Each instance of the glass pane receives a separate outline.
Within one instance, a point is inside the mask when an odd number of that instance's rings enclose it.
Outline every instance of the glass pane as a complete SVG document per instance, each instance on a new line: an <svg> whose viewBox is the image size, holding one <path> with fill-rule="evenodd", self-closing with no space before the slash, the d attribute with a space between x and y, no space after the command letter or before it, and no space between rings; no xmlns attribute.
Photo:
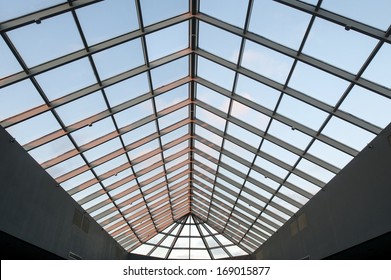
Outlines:
<svg viewBox="0 0 391 280"><path fill-rule="evenodd" d="M239 74L236 89L236 94L240 95L269 109L274 110L281 92L274 89L256 81L245 76Z"/></svg>
<svg viewBox="0 0 391 280"><path fill-rule="evenodd" d="M214 107L218 109L223 112L227 112L230 103L230 99L227 97L201 85L197 85L197 98L205 103Z"/></svg>
<svg viewBox="0 0 391 280"><path fill-rule="evenodd" d="M171 0L165 1L164 5L159 5L158 9L156 6L157 2L154 0L140 0L142 14L143 16L143 20L144 26L147 26L157 22L163 20L185 13L189 10L187 1L179 0Z"/></svg>
<svg viewBox="0 0 391 280"><path fill-rule="evenodd" d="M335 174L303 158L302 158L299 163L296 167L299 170L303 171L308 174L324 182L324 183L328 183L335 175Z"/></svg>
<svg viewBox="0 0 391 280"><path fill-rule="evenodd" d="M356 73L364 62L373 49L376 43L376 40L352 30L346 31L343 26L337 25L322 19L316 18L308 38L304 47L303 52L309 55L348 71L352 73Z"/></svg>
<svg viewBox="0 0 391 280"><path fill-rule="evenodd" d="M122 135L122 138L126 146L137 141L143 138L151 135L157 132L155 122L151 122L132 130L131 131L127 133Z"/></svg>
<svg viewBox="0 0 391 280"><path fill-rule="evenodd" d="M283 162L293 166L297 161L299 157L300 156L298 156L279 146L269 141L265 140L262 145L261 150L261 151L266 152L266 153Z"/></svg>
<svg viewBox="0 0 391 280"><path fill-rule="evenodd" d="M311 140L311 137L303 133L298 130L288 126L274 119L271 124L269 128L268 133L302 150L303 150L307 147Z"/></svg>
<svg viewBox="0 0 391 280"><path fill-rule="evenodd" d="M105 110L107 110L107 107L103 97L102 93L99 91L74 101L66 104L55 109L58 114L65 125L67 126L87 118L92 116Z"/></svg>
<svg viewBox="0 0 391 280"><path fill-rule="evenodd" d="M337 167L342 168L353 158L347 154L332 147L320 141L316 140L311 146L307 153L309 153L319 158L324 160L333 165Z"/></svg>
<svg viewBox="0 0 391 280"><path fill-rule="evenodd" d="M213 143L218 146L221 146L222 142L222 137L221 137L198 125L195 126L195 131L196 135L198 135L204 138L205 139L207 139Z"/></svg>
<svg viewBox="0 0 391 280"><path fill-rule="evenodd" d="M285 94L282 99L277 111L281 114L297 122L315 130L318 130L325 120L328 115L324 112L295 98L289 96Z"/></svg>
<svg viewBox="0 0 391 280"><path fill-rule="evenodd" d="M49 100L53 100L88 86L96 83L96 79L94 75L88 59L81 59L76 61L54 69L50 71L46 72L35 77L39 83L45 94L49 99Z"/></svg>
<svg viewBox="0 0 391 280"><path fill-rule="evenodd" d="M152 68L151 73L152 81L154 89L158 88L165 85L180 79L181 78L188 76L188 57L181 58L153 69Z"/></svg>
<svg viewBox="0 0 391 280"><path fill-rule="evenodd" d="M46 170L53 178L56 178L69 172L76 169L77 168L83 166L85 163L81 156L75 156L50 168Z"/></svg>
<svg viewBox="0 0 391 280"><path fill-rule="evenodd" d="M198 76L207 80L215 84L228 90L232 90L234 75L236 74L231 70L209 60L199 56L198 61Z"/></svg>
<svg viewBox="0 0 391 280"><path fill-rule="evenodd" d="M364 120L374 124L382 128L386 127L391 121L391 116L389 113L391 106L391 101L390 99L377 94L373 92L358 86L355 86L351 91L344 101L340 107L340 110L347 112L356 116Z"/></svg>
<svg viewBox="0 0 391 280"><path fill-rule="evenodd" d="M159 127L161 130L167 127L172 125L177 122L187 118L189 117L189 111L188 106L186 106L171 113L159 118L158 120L159 124Z"/></svg>
<svg viewBox="0 0 391 280"><path fill-rule="evenodd" d="M362 129L336 117L332 117L324 129L323 128L322 134L324 134L359 151L365 147L370 142L371 142L375 135L367 131Z"/></svg>
<svg viewBox="0 0 391 280"><path fill-rule="evenodd" d="M246 16L247 10L247 5L246 5L240 1L234 0L215 0L211 1L205 0L200 0L200 11L230 24L243 28Z"/></svg>
<svg viewBox="0 0 391 280"><path fill-rule="evenodd" d="M143 118L154 114L151 100L148 100L133 106L129 108L114 115L114 117L119 127L120 128L124 127L133 123Z"/></svg>
<svg viewBox="0 0 391 280"><path fill-rule="evenodd" d="M105 88L105 92L108 100L111 106L113 107L118 105L129 100L131 100L141 95L149 92L149 87L147 75L145 72L136 76L130 78L126 80L109 87Z"/></svg>
<svg viewBox="0 0 391 280"><path fill-rule="evenodd" d="M70 13L66 13L61 15L60 15L43 20L40 24L30 24L21 28L15 29L9 32L8 35L28 66L34 66L53 59L75 51L81 49L83 45L75 23Z"/></svg>
<svg viewBox="0 0 391 280"><path fill-rule="evenodd" d="M238 63L238 58L241 41L240 37L228 32L208 24L200 22L199 27L199 47L226 60L228 60L234 63ZM215 38L212 40L209 38Z"/></svg>
<svg viewBox="0 0 391 280"><path fill-rule="evenodd" d="M188 85L184 85L167 92L166 92L155 97L155 102L157 111L160 111L166 108L176 104L188 98Z"/></svg>
<svg viewBox="0 0 391 280"><path fill-rule="evenodd" d="M28 79L23 81L0 89L0 121L8 118L33 108L43 104L44 102L43 100L33 85Z"/></svg>
<svg viewBox="0 0 391 280"><path fill-rule="evenodd" d="M230 122L228 124L227 133L232 136L250 145L254 148L258 149L259 145L261 141L261 137L237 125Z"/></svg>
<svg viewBox="0 0 391 280"><path fill-rule="evenodd" d="M46 112L35 117L22 122L10 127L6 129L16 140L20 145L24 145L31 141L35 140L50 133L61 129L61 127L56 120L51 112Z"/></svg>
<svg viewBox="0 0 391 280"><path fill-rule="evenodd" d="M338 3L334 1L330 0L324 0L322 3L322 8L326 9L333 12L337 13L349 18L362 22L383 30L387 30L390 24L388 11L391 9L391 2L386 0L374 0L370 1L362 0L338 1Z"/></svg>
<svg viewBox="0 0 391 280"><path fill-rule="evenodd" d="M126 71L132 69L145 63L144 60L143 53L141 45L141 42L138 38L133 40L122 44L108 49L92 55L99 74L101 80L103 80Z"/></svg>
<svg viewBox="0 0 391 280"><path fill-rule="evenodd" d="M197 107L196 110L196 118L201 120L209 125L210 125L220 130L220 131L224 131L224 129L226 121L222 118L200 107Z"/></svg>
<svg viewBox="0 0 391 280"><path fill-rule="evenodd" d="M259 74L283 84L286 80L289 72L293 63L293 59L287 56L285 56L277 52L257 44L250 41L246 41L245 49L243 55L242 66Z"/></svg>
<svg viewBox="0 0 391 280"><path fill-rule="evenodd" d="M289 87L293 88L309 96L319 100L333 106L335 105L347 88L349 84L344 80L337 78L337 77L303 63L298 62L289 83Z"/></svg>
<svg viewBox="0 0 391 280"><path fill-rule="evenodd" d="M149 60L152 61L165 56L181 50L187 48L189 44L188 41L188 22L184 22L158 31L147 35L146 38L146 42L148 53Z"/></svg>
<svg viewBox="0 0 391 280"><path fill-rule="evenodd" d="M29 153L37 162L41 164L48 160L52 159L73 149L74 149L74 147L72 143L67 136L64 136L39 147L30 151L29 152Z"/></svg>
<svg viewBox="0 0 391 280"><path fill-rule="evenodd" d="M305 13L285 5L283 5L273 1L258 0L254 2L250 24L249 31L254 32L262 36L297 50L301 43L311 17L310 14Z"/></svg>
<svg viewBox="0 0 391 280"><path fill-rule="evenodd" d="M271 118L241 103L234 101L232 103L231 114L231 116L235 117L244 122L253 126L258 129L262 131L265 131L268 124Z"/></svg>
<svg viewBox="0 0 391 280"><path fill-rule="evenodd" d="M93 5L89 5L80 9L75 10L82 27L85 36L89 45L93 45L111 38L113 38L139 28L137 16L134 1L122 0L117 0L113 1L101 1Z"/></svg>
<svg viewBox="0 0 391 280"><path fill-rule="evenodd" d="M88 126L71 133L71 134L73 138L79 146L83 145L91 141L109 133L116 130L115 129L115 128L111 118L106 118L102 120L94 123L92 126Z"/></svg>
<svg viewBox="0 0 391 280"><path fill-rule="evenodd" d="M391 79L388 78L391 76L391 69L389 66L388 61L391 61L391 44L384 44L369 65L363 74L363 77L370 80L380 84L388 88L391 88Z"/></svg>
<svg viewBox="0 0 391 280"><path fill-rule="evenodd" d="M0 70L0 78L2 78L21 71L23 70L14 56L2 38L0 38L0 54L1 52L0 61L0 65L7 65L7 67L1 67ZM1 13L0 11L0 15L1 17ZM0 10L3 11L4 9Z"/></svg>

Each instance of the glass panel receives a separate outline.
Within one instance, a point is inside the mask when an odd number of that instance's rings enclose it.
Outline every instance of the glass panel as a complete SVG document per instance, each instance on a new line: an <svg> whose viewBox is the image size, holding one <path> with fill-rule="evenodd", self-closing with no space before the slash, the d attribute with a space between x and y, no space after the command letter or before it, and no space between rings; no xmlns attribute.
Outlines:
<svg viewBox="0 0 391 280"><path fill-rule="evenodd" d="M335 174L311 162L303 158L302 158L299 163L296 167L299 170L303 171L308 174L324 182L324 183L328 183L335 175Z"/></svg>
<svg viewBox="0 0 391 280"><path fill-rule="evenodd" d="M229 151L234 154L235 154L240 157L251 163L252 162L254 158L254 154L243 148L227 140L225 140L224 145L224 149Z"/></svg>
<svg viewBox="0 0 391 280"><path fill-rule="evenodd" d="M375 135L369 132L351 124L336 117L332 117L323 130L322 134L326 135L359 151L365 147L369 142L371 142Z"/></svg>
<svg viewBox="0 0 391 280"><path fill-rule="evenodd" d="M186 135L189 133L189 129L188 125L185 125L167 134L166 134L161 137L162 143L162 145L165 145Z"/></svg>
<svg viewBox="0 0 391 280"><path fill-rule="evenodd" d="M23 27L7 32L11 40L27 65L31 67L83 48L83 44L75 23L72 17L71 13L66 13L42 20L41 24L30 24Z"/></svg>
<svg viewBox="0 0 391 280"><path fill-rule="evenodd" d="M282 179L284 179L288 173L288 171L280 167L275 164L268 161L259 156L256 158L255 165L257 165L259 167L268 171Z"/></svg>
<svg viewBox="0 0 391 280"><path fill-rule="evenodd" d="M271 188L275 190L281 185L279 184L273 180L264 175L257 172L258 171L251 170L250 175L250 177L256 180L261 183L262 183Z"/></svg>
<svg viewBox="0 0 391 280"><path fill-rule="evenodd" d="M115 114L114 117L116 121L119 128L121 128L131 124L141 119L150 115L153 115L154 113L151 100L148 100L133 106L125 110Z"/></svg>
<svg viewBox="0 0 391 280"><path fill-rule="evenodd" d="M262 131L265 131L268 124L271 118L247 106L233 100L232 105L231 112L231 116L235 117L249 124Z"/></svg>
<svg viewBox="0 0 391 280"><path fill-rule="evenodd" d="M389 19L389 14L387 13L391 8L391 2L386 0L373 0L369 2L365 0L345 1L340 2L336 3L335 1L329 0L324 0L322 3L322 8L326 9L333 12L337 13L349 18L371 25L375 27L386 31L390 24Z"/></svg>
<svg viewBox="0 0 391 280"><path fill-rule="evenodd" d="M108 49L92 55L99 74L101 80L103 80L126 71L132 69L145 63L144 60L143 53L141 45L141 42L138 38L133 40L122 44Z"/></svg>
<svg viewBox="0 0 391 280"><path fill-rule="evenodd" d="M103 97L102 93L99 91L74 101L61 106L55 109L58 114L65 125L67 126L87 118L92 116L107 109L107 107Z"/></svg>
<svg viewBox="0 0 391 280"><path fill-rule="evenodd" d="M155 89L175 81L181 78L188 76L188 56L181 58L158 67L151 70L152 83L154 88Z"/></svg>
<svg viewBox="0 0 391 280"><path fill-rule="evenodd" d="M221 248L216 248L218 249L212 249L211 251L215 259L228 258L228 256L226 252ZM211 0L210 2L212 2Z"/></svg>
<svg viewBox="0 0 391 280"><path fill-rule="evenodd" d="M54 178L56 178L65 174L75 169L84 165L85 163L81 156L76 156L45 170Z"/></svg>
<svg viewBox="0 0 391 280"><path fill-rule="evenodd" d="M160 148L158 140L153 140L137 148L128 151L128 153L131 159L135 159L144 155L147 153Z"/></svg>
<svg viewBox="0 0 391 280"><path fill-rule="evenodd" d="M120 138L115 138L102 144L98 146L83 153L87 160L91 162L103 156L111 153L122 148L122 145L119 139Z"/></svg>
<svg viewBox="0 0 391 280"><path fill-rule="evenodd" d="M235 25L239 27L243 27L245 21L247 9L247 5L239 1L233 0L217 0L211 1L205 0L201 0L200 5L200 11L230 24Z"/></svg>
<svg viewBox="0 0 391 280"><path fill-rule="evenodd" d="M131 252L131 253L136 254L147 255L154 247L155 246L144 244L141 245Z"/></svg>
<svg viewBox="0 0 391 280"><path fill-rule="evenodd" d="M29 80L25 80L23 81L4 88L0 88L0 121L1 121L18 114L43 104L44 102L40 95ZM0 59L0 64L3 57L1 54ZM6 65L5 63L0 65Z"/></svg>
<svg viewBox="0 0 391 280"><path fill-rule="evenodd" d="M72 143L67 136L64 136L39 147L30 151L29 152L29 153L37 162L41 164L48 160L52 159L73 149L74 149L74 147Z"/></svg>
<svg viewBox="0 0 391 280"><path fill-rule="evenodd" d="M234 63L238 63L238 58L241 41L240 37L216 27L210 25L200 21L199 28L199 47L226 60L228 60ZM212 40L209 38L215 38Z"/></svg>
<svg viewBox="0 0 391 280"><path fill-rule="evenodd" d="M227 132L228 134L250 145L254 148L258 149L259 145L261 141L261 137L249 131L248 130L236 125L231 122L228 123Z"/></svg>
<svg viewBox="0 0 391 280"><path fill-rule="evenodd" d="M188 22L184 22L158 31L147 35L146 38L146 42L148 53L149 60L152 61L165 56L181 50L186 48L189 46L188 39L188 28L189 30Z"/></svg>
<svg viewBox="0 0 391 280"><path fill-rule="evenodd" d="M322 19L316 18L308 38L304 47L303 52L331 64L353 73L357 73L357 72L376 44L375 40L352 30L346 31L343 26L337 25Z"/></svg>
<svg viewBox="0 0 391 280"><path fill-rule="evenodd" d="M220 131L224 131L225 125L226 120L222 118L198 106L197 105L196 112L196 118L201 120L207 124L212 126L220 130Z"/></svg>
<svg viewBox="0 0 391 280"><path fill-rule="evenodd" d="M314 195L320 190L320 187L319 187L300 177L294 174L290 174L287 180L289 182L306 191Z"/></svg>
<svg viewBox="0 0 391 280"><path fill-rule="evenodd" d="M105 88L105 92L109 102L112 107L113 107L129 100L131 100L141 95L149 92L148 78L146 73L143 73L135 76L109 87Z"/></svg>
<svg viewBox="0 0 391 280"><path fill-rule="evenodd" d="M7 5L5 9L1 9L0 16L0 22L2 22L14 18L28 14L34 12L54 6L58 4L66 2L65 0L47 0L35 1L33 6L29 3L32 1L15 1L9 2L2 0L0 2L1 6Z"/></svg>
<svg viewBox="0 0 391 280"><path fill-rule="evenodd" d="M111 118L106 118L102 120L94 123L92 126L88 126L71 133L71 134L73 138L79 146L83 145L91 141L109 133L116 130L115 129L115 128Z"/></svg>
<svg viewBox="0 0 391 280"><path fill-rule="evenodd" d="M159 125L160 130L172 125L177 122L187 118L189 117L189 110L188 106L186 106L173 112L158 119Z"/></svg>
<svg viewBox="0 0 391 280"><path fill-rule="evenodd" d="M100 176L109 171L114 169L119 166L128 162L128 161L125 155L121 155L121 156L115 158L96 167L94 167L94 170L97 175Z"/></svg>
<svg viewBox="0 0 391 280"><path fill-rule="evenodd" d="M391 100L366 89L358 86L354 86L353 88L342 104L339 109L354 115L364 120L374 124L382 128L386 127L391 121L391 115L388 113L391 107Z"/></svg>
<svg viewBox="0 0 391 280"><path fill-rule="evenodd" d="M165 258L166 255L169 249L165 248L163 248L159 247L155 249L151 255L152 257Z"/></svg>
<svg viewBox="0 0 391 280"><path fill-rule="evenodd" d="M240 95L269 109L274 110L281 92L274 89L254 80L247 77L239 74L236 89L236 94Z"/></svg>
<svg viewBox="0 0 391 280"><path fill-rule="evenodd" d="M211 258L207 250L190 250L190 259L211 259Z"/></svg>
<svg viewBox="0 0 391 280"><path fill-rule="evenodd" d="M292 64L294 59L267 48L256 44L250 41L246 41L246 45L244 50L242 62L242 66L251 70L261 75L274 80L278 82L283 84L286 80Z"/></svg>
<svg viewBox="0 0 391 280"><path fill-rule="evenodd" d="M205 103L214 107L218 109L223 112L224 112L228 111L230 100L229 98L217 92L198 84L197 87L197 98Z"/></svg>
<svg viewBox="0 0 391 280"><path fill-rule="evenodd" d="M76 61L54 69L50 71L46 72L35 77L39 83L45 94L49 99L49 100L53 100L88 86L96 83L96 80L89 62L88 59L81 59Z"/></svg>
<svg viewBox="0 0 391 280"><path fill-rule="evenodd" d="M286 46L297 50L299 48L310 19L311 15L273 1L258 0L254 2L249 29L250 32L254 32L262 36L270 39Z"/></svg>
<svg viewBox="0 0 391 280"><path fill-rule="evenodd" d="M298 62L293 73L291 78L289 82L289 86L297 90L302 92L307 95L333 106L336 104L348 86L348 82L337 77L303 63Z"/></svg>
<svg viewBox="0 0 391 280"><path fill-rule="evenodd" d="M187 249L183 250L177 249L173 249L175 250L172 250L168 258L169 259L189 259L189 252L191 252Z"/></svg>
<svg viewBox="0 0 391 280"><path fill-rule="evenodd" d="M198 57L198 76L207 80L215 84L228 90L232 90L233 83L235 72L229 69L211 61L202 57Z"/></svg>
<svg viewBox="0 0 391 280"><path fill-rule="evenodd" d="M217 146L221 146L222 142L222 137L219 136L214 133L210 132L209 130L205 129L200 126L196 125L195 128L196 126L195 132L196 130L196 135L198 135L205 139L207 139L213 143Z"/></svg>
<svg viewBox="0 0 391 280"><path fill-rule="evenodd" d="M300 156L298 156L279 146L269 141L265 140L262 145L261 150L272 156L277 159L278 159L283 162L293 166L297 161L299 157Z"/></svg>
<svg viewBox="0 0 391 280"><path fill-rule="evenodd" d="M28 143L50 133L61 129L61 127L56 120L51 112L46 112L35 117L22 122L10 127L6 129L16 140L21 146Z"/></svg>
<svg viewBox="0 0 391 280"><path fill-rule="evenodd" d="M157 111L161 111L162 110L178 103L188 98L188 93L189 87L186 83L186 85L181 86L172 90L159 95L155 97L155 102Z"/></svg>
<svg viewBox="0 0 391 280"><path fill-rule="evenodd" d="M289 96L285 94L282 99L277 111L281 114L297 122L315 130L318 130L325 120L328 115L324 112L295 98Z"/></svg>
<svg viewBox="0 0 391 280"><path fill-rule="evenodd" d="M337 167L342 168L353 158L347 154L332 147L320 141L316 140L313 145L312 144L309 150L308 149L308 153L309 153L324 160Z"/></svg>
<svg viewBox="0 0 391 280"><path fill-rule="evenodd" d="M391 76L391 70L387 62L391 60L391 44L383 44L383 45L363 74L362 76L365 78L380 84L386 87L391 88L391 79L388 78Z"/></svg>
<svg viewBox="0 0 391 280"><path fill-rule="evenodd" d="M131 131L127 133L122 135L122 138L126 146L137 141L143 138L153 134L157 132L155 122L151 122L132 130Z"/></svg>
<svg viewBox="0 0 391 280"><path fill-rule="evenodd" d="M8 47L2 38L0 38L0 54L1 52L0 61L0 65L7 65L7 67L1 67L0 70L0 78L2 78L23 70L22 68ZM6 9L2 9L0 13L0 18L1 16L1 12L5 10Z"/></svg>
<svg viewBox="0 0 391 280"><path fill-rule="evenodd" d="M82 27L85 36L89 45L93 45L111 38L113 38L139 28L137 16L134 1L122 0L118 0L114 1L101 1L93 5L89 5L80 9L75 10Z"/></svg>
<svg viewBox="0 0 391 280"><path fill-rule="evenodd" d="M140 0L142 15L143 13L143 17L144 27L157 22L163 20L179 15L188 11L189 10L187 1L179 0L171 0L165 1L164 5L159 5L159 8L156 8L156 0Z"/></svg>
<svg viewBox="0 0 391 280"><path fill-rule="evenodd" d="M288 126L274 119L271 124L269 128L268 133L302 150L303 150L307 147L311 140L311 137L303 133L298 130Z"/></svg>

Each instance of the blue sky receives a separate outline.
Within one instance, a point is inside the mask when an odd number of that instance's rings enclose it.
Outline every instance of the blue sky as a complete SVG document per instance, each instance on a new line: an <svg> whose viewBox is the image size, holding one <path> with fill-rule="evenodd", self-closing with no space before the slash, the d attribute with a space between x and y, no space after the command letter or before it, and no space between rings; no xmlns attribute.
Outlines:
<svg viewBox="0 0 391 280"><path fill-rule="evenodd" d="M249 218L239 226L233 221L226 222L226 233L231 239L227 249L234 255L245 254L260 245L252 236L246 237L240 249L231 242L237 239L234 227L257 229L267 235L274 231L324 186L341 169L377 135L358 126L366 123L378 132L390 123L391 47L389 40L379 44L379 38L336 24L328 19L315 17L297 62L296 56L311 21L311 14L271 0L254 0L246 31L245 27L248 2L235 0L200 0L200 12L208 19L199 21L195 97L195 133L194 137L196 193L194 204L199 208L206 207L225 215L231 210L235 218L244 215ZM187 209L180 204L188 199L189 179L189 149L191 86L180 79L190 79L189 30L190 26L188 1L180 0L163 1L140 0L145 37L139 35L141 31L135 2L130 0L106 0L75 10L85 41L85 46L73 14L68 12L4 32L0 44L0 122L54 178L63 179L60 184L114 237L128 231L122 213L131 225L137 213L167 210L170 204L181 205L178 214ZM373 34L384 34L391 24L389 13L391 2L386 0L364 1L340 1L324 0L321 6L324 10L364 24ZM63 1L0 1L0 23L5 22L59 4L67 4ZM87 50L93 53L52 69L50 65ZM191 253L194 258L208 257L197 236ZM188 257L189 252L182 248L189 238L181 237L181 249L173 250L171 257ZM129 239L120 237L126 249L134 249L138 239L130 232ZM9 48L11 43L32 75L30 80L24 73L23 66ZM375 54L356 82L351 82L375 50ZM144 245L136 249L136 253L147 254L154 246ZM176 24L161 29L161 22L168 19L179 20ZM167 248L160 248L151 255L162 256L167 252ZM215 213L204 217L200 209L198 215L206 219L218 219ZM215 257L225 257L227 253L215 248ZM132 38L120 44L108 45L122 38ZM51 140L41 145L37 141L43 137ZM217 20L217 26L208 22L210 16ZM165 63L168 55L176 56L175 60ZM144 225L134 224L136 231L142 231ZM148 242L156 244L163 233ZM317 1L300 1L315 6ZM28 118L18 123L18 117ZM259 208L251 206L248 201L256 204ZM210 244L217 241L210 236ZM69 172L75 175L68 179ZM219 235L217 240L226 240ZM145 191L146 200L141 199ZM314 6L304 5L311 10Z"/></svg>

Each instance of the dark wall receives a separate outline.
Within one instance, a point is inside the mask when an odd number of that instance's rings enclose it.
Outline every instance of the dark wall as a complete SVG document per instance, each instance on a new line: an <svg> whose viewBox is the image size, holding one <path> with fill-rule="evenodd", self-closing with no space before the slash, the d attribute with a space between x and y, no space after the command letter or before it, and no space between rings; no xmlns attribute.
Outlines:
<svg viewBox="0 0 391 280"><path fill-rule="evenodd" d="M29 259L33 257L22 256L27 249L28 243L34 248L40 248L59 258L69 259L70 252L83 259L127 259L128 255L111 236L106 233L88 214L83 214L83 210L61 187L57 187L56 183L17 142L10 141L11 136L0 126L0 228L2 232L1 247L9 249L9 255L1 258L14 258L18 256ZM26 242L26 247L18 245L18 240ZM13 239L15 242L12 246L11 243Z"/></svg>
<svg viewBox="0 0 391 280"><path fill-rule="evenodd" d="M376 250L374 246L379 247L379 252L387 253L380 247L390 241L386 238L376 238L391 231L391 124L379 135L353 160L310 201L305 206L258 249L250 258L255 259L321 259L331 256L342 258L344 256L355 259L354 254L361 254L362 258L371 258L377 254L368 255L362 254L359 250ZM352 248L359 244L366 245L362 247L358 246L348 255L338 255L337 253ZM373 239L379 241L372 243L364 243ZM389 249L389 256L391 260L391 249Z"/></svg>

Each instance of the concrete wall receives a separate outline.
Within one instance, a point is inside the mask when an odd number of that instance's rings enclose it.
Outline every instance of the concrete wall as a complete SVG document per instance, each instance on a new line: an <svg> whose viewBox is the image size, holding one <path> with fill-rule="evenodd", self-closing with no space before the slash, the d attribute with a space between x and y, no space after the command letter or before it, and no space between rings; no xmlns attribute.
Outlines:
<svg viewBox="0 0 391 280"><path fill-rule="evenodd" d="M371 142L371 147L367 147L353 160L321 191L310 201L289 221L261 246L250 258L255 259L300 259L304 258L315 259L321 259L391 231L391 124L382 133Z"/></svg>
<svg viewBox="0 0 391 280"><path fill-rule="evenodd" d="M10 142L11 136L0 126L0 230L68 260L70 251L84 259L128 259L128 255L111 236L106 233L88 214L84 214L84 221L89 221L88 229L74 223L75 208L79 213L83 213L82 209L61 187L57 187L55 181L25 151L17 142Z"/></svg>

